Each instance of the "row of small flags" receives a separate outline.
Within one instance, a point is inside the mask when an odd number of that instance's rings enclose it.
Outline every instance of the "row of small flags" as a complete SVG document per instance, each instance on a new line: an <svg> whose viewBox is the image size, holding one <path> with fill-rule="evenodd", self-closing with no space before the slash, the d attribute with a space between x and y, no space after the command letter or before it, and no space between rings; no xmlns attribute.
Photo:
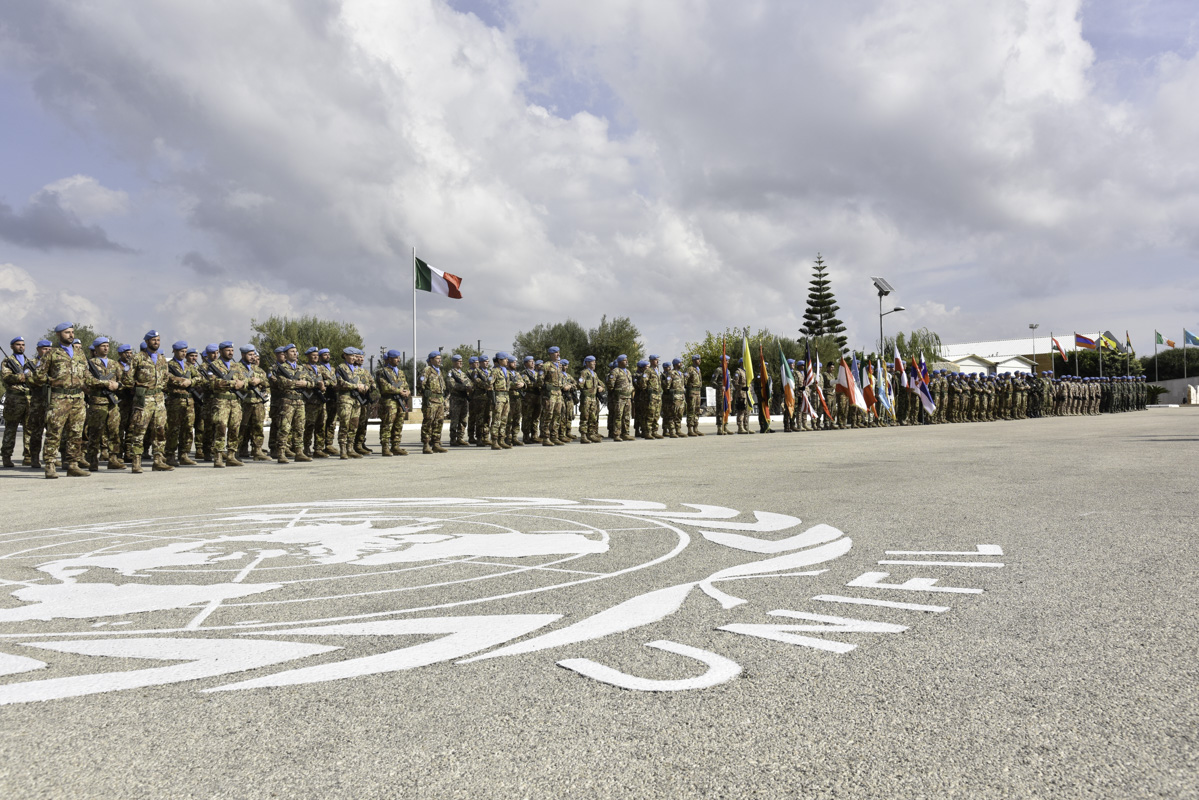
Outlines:
<svg viewBox="0 0 1199 800"><path fill-rule="evenodd" d="M1161 333L1155 330L1155 345L1164 345L1173 348L1177 346L1176 342L1172 340L1164 338ZM1184 345L1199 346L1199 338L1193 333L1184 328Z"/></svg>

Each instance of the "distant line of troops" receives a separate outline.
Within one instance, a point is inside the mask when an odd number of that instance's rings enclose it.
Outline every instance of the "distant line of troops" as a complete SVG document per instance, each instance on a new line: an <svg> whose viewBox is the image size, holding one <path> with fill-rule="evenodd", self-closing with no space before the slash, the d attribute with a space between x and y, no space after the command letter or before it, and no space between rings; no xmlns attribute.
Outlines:
<svg viewBox="0 0 1199 800"><path fill-rule="evenodd" d="M329 348L307 347L301 360L296 344L277 347L268 372L252 344L236 348L229 340L199 350L177 340L166 355L158 331L146 332L138 352L124 343L111 358L107 337L94 339L89 356L74 338L73 326L65 322L55 328L58 341L40 340L34 356L26 355L24 339L15 337L0 369L6 389L3 467L12 468L18 426L23 430L23 466L44 470L47 478L56 478L58 465L70 476L88 476L106 459L108 469L141 473L143 456L149 455L156 472L209 460L214 467L243 466L243 458L284 464L331 457L351 459L374 453L366 445L368 407L378 408L382 456L407 456L400 444L403 422L408 418L412 395L397 350L389 350L373 374L363 366L364 352L346 347L335 365ZM527 355L519 365L507 353L469 358L468 368L457 353L443 370L441 352L430 352L417 380L422 402L422 453L445 453L440 441L448 404L450 446L479 446L499 450L531 444L599 443L599 405L609 407L607 435L613 442L697 436L704 384L697 354L686 367L680 358L662 363L655 354L630 369L626 355L619 356L601 377L594 356L587 356L576 377L555 346L543 361ZM806 390L810 407L823 410L817 380L830 413L812 416L782 407L784 431L1026 418L1030 416L1089 414L1145 408L1144 379L954 374L941 369L931 373L928 388L937 410L927 413L914 393L895 385L895 416L865 414L836 390L832 363ZM778 404L771 381L748 381L745 370L725 359L707 383L717 388L717 434L729 435L727 416L736 417L737 433L750 434L749 410L756 403L761 431L771 431L767 409ZM729 414L724 414L724 386L729 386ZM269 439L264 436L266 414L271 418ZM578 406L578 436L571 433Z"/></svg>

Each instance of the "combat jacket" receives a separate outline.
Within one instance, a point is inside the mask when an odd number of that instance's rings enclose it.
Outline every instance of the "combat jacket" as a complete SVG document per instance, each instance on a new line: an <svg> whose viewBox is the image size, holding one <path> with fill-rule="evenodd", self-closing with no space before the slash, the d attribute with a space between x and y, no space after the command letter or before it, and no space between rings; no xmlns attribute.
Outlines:
<svg viewBox="0 0 1199 800"><path fill-rule="evenodd" d="M168 369L166 393L169 398L186 398L190 396L191 388L181 385L184 380L192 380L192 387L196 387L200 376L198 367L190 364L172 359L167 365Z"/></svg>
<svg viewBox="0 0 1199 800"><path fill-rule="evenodd" d="M562 372L560 364L555 361L547 361L543 364L541 383L543 392L543 396L549 396L560 395L562 384Z"/></svg>
<svg viewBox="0 0 1199 800"><path fill-rule="evenodd" d="M687 394L699 396L703 387L703 380L701 370L696 366L693 365L684 372L684 383Z"/></svg>
<svg viewBox="0 0 1199 800"><path fill-rule="evenodd" d="M650 367L646 367L646 369L639 374L638 387L646 393L649 398L659 398L662 394L662 388L661 376Z"/></svg>
<svg viewBox="0 0 1199 800"><path fill-rule="evenodd" d="M360 399L365 400L369 392L371 379L366 368L344 362L336 368L338 394L342 397L349 397L357 401Z"/></svg>
<svg viewBox="0 0 1199 800"><path fill-rule="evenodd" d="M0 365L0 371L6 391L11 395L20 395L28 397L30 393L30 386L28 374L35 370L35 362L23 354L19 356L14 354L4 358ZM26 375L25 380L20 380L20 375Z"/></svg>
<svg viewBox="0 0 1199 800"><path fill-rule="evenodd" d="M242 363L238 361L222 362L219 357L205 364L205 385L209 393L208 397L215 399L228 400L235 400L240 399L234 388L234 381L247 379L248 375L245 371Z"/></svg>
<svg viewBox="0 0 1199 800"><path fill-rule="evenodd" d="M508 372L502 367L496 366L491 368L489 375L489 388L493 393L493 399L498 397L501 393L507 394L509 390L509 383Z"/></svg>
<svg viewBox="0 0 1199 800"><path fill-rule="evenodd" d="M608 377L608 384L609 392L614 396L620 399L630 399L633 394L633 383L632 376L627 368L614 367L611 371Z"/></svg>
<svg viewBox="0 0 1199 800"><path fill-rule="evenodd" d="M595 399L598 393L600 386L599 376L591 369L584 368L578 379L578 385L581 391L582 397L586 400Z"/></svg>
<svg viewBox="0 0 1199 800"><path fill-rule="evenodd" d="M459 397L465 398L469 396L473 387L473 382L466 372L460 368L453 368L448 371L448 379L449 389L452 395Z"/></svg>
<svg viewBox="0 0 1199 800"><path fill-rule="evenodd" d="M157 358L152 358L150 354L140 352L134 356L131 366L132 374L132 382L135 393L150 396L161 394L167 384L169 358L160 353L156 353Z"/></svg>
<svg viewBox="0 0 1199 800"><path fill-rule="evenodd" d="M297 363L285 362L276 365L274 372L275 384L281 393L281 399L288 400L303 400L301 389L306 387L300 387L298 383L313 383L305 374L305 369Z"/></svg>
<svg viewBox="0 0 1199 800"><path fill-rule="evenodd" d="M526 386L525 380L521 370L509 368L508 374L510 403L514 403L518 402Z"/></svg>
<svg viewBox="0 0 1199 800"><path fill-rule="evenodd" d="M52 397L82 397L89 373L82 346L74 342L69 351L59 344L54 345L43 357L37 367L37 378L40 385L49 385Z"/></svg>
<svg viewBox="0 0 1199 800"><path fill-rule="evenodd" d="M380 396L383 401L397 401L402 405L406 405L406 400L401 394L409 389L403 369L399 367L392 367L385 364L377 369L375 375L375 381Z"/></svg>
<svg viewBox="0 0 1199 800"><path fill-rule="evenodd" d="M89 395L89 401L94 405L112 405L109 395L108 385L110 381L119 381L122 372L117 359L94 357L89 360L89 364L96 369L94 375L90 367L86 380L86 384ZM111 396L116 397L115 392Z"/></svg>
<svg viewBox="0 0 1199 800"><path fill-rule="evenodd" d="M439 404L443 402L446 389L444 377L438 367L429 364L425 367L420 376L420 389L424 404Z"/></svg>
<svg viewBox="0 0 1199 800"><path fill-rule="evenodd" d="M254 405L263 405L269 398L269 377L263 368L259 365L252 364L241 360L240 365L246 376L247 388L242 399L243 404ZM254 384L255 379L258 383Z"/></svg>

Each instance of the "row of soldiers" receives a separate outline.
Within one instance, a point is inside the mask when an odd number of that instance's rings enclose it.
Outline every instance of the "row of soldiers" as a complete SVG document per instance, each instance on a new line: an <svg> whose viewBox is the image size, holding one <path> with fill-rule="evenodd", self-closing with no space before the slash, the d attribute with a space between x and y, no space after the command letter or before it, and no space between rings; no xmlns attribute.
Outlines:
<svg viewBox="0 0 1199 800"><path fill-rule="evenodd" d="M23 463L57 478L56 462L71 476L86 476L106 460L108 469L141 472L146 453L158 472L209 460L214 467L243 466L242 459L308 462L315 458L355 459L374 453L366 445L368 408L378 407L382 456L406 456L399 439L413 399L396 350L389 350L373 374L363 366L364 352L345 347L336 365L328 348L307 347L301 359L294 343L275 348L274 363L264 367L254 346L221 342L199 350L180 340L171 345L172 357L160 352L161 335L147 331L138 352L123 344L112 359L106 337L94 339L89 357L75 339L72 325L56 326L57 342L39 341L34 357L26 356L24 339L16 336L0 366L6 392L3 465L12 468L18 426L24 433ZM597 443L600 405L609 407L607 436L614 441L702 436L698 428L704 385L697 354L689 366L652 355L630 370L625 354L610 362L606 376L597 372L595 356L588 356L576 377L555 346L543 361L527 355L519 365L507 353L469 358L469 368L457 354L443 373L441 352L430 352L416 388L423 400L422 452L447 453L440 443L448 401L451 446L477 446L500 450L530 444ZM781 407L769 378L748 379L744 365L725 358L708 382L717 389L717 434L728 435L728 416L735 416L738 434L750 434L749 410L757 405L761 432L771 432L769 408L783 412L783 431L1025 418L1029 416L1087 414L1145 408L1146 392L1143 378L1052 378L1050 374L971 375L934 370L920 392L915 369L906 381L894 374L889 413L865 413L836 387L832 363L802 388L794 409ZM793 374L804 375L804 362L790 362ZM269 439L263 442L266 414L271 418ZM571 433L578 406L579 435ZM865 383L878 387L869 368Z"/></svg>

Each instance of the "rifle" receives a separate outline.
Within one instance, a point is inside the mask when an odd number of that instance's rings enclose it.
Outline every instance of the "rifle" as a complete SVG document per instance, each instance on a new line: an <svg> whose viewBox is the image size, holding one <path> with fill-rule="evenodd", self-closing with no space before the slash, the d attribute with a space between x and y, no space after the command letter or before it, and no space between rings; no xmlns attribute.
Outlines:
<svg viewBox="0 0 1199 800"><path fill-rule="evenodd" d="M182 368L178 367L178 362L173 360L168 363L168 369L174 377L185 378ZM198 406L203 403L203 397L199 390L195 388L194 385L188 388L188 392L193 398ZM100 374L99 376L93 368L93 375L100 380ZM90 361L89 362L89 367L94 367Z"/></svg>
<svg viewBox="0 0 1199 800"><path fill-rule="evenodd" d="M247 389L253 394L264 404L268 403L269 399L263 391L258 387L251 384L247 380ZM252 378L253 378L253 365L243 363Z"/></svg>
<svg viewBox="0 0 1199 800"><path fill-rule="evenodd" d="M224 372L217 366L218 360L208 361L208 367L216 376L220 380L227 382L232 382L229 376L228 372ZM239 401L245 401L248 397L243 390L231 389Z"/></svg>
<svg viewBox="0 0 1199 800"><path fill-rule="evenodd" d="M119 405L119 401L115 393L111 390L105 387L100 390L101 394L108 399L113 406ZM92 361L87 359L89 370L95 379L99 381L105 381L104 377L100 374L98 369Z"/></svg>
<svg viewBox="0 0 1199 800"><path fill-rule="evenodd" d="M27 369L32 373L33 369L31 360L27 357L24 365L19 364L12 355L8 354L3 347L0 347L0 354L3 354L4 360L8 363L15 373L19 375Z"/></svg>

